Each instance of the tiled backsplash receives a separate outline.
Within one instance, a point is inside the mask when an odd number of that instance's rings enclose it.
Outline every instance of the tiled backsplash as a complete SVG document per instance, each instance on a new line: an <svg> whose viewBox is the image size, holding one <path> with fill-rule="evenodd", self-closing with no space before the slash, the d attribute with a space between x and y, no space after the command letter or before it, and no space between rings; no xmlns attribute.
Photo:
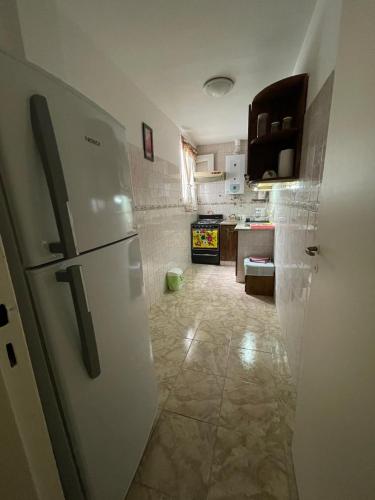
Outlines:
<svg viewBox="0 0 375 500"><path fill-rule="evenodd" d="M305 247L316 244L316 233L318 221L319 195L323 171L334 75L332 73L306 112L305 116L300 179L292 189L273 190L271 194L270 203L273 214L273 219L276 223L275 243L276 291L276 303L282 329L288 353L288 357L294 381L298 381L305 312L309 298L311 282L314 272L312 268L313 260L305 254Z"/></svg>
<svg viewBox="0 0 375 500"><path fill-rule="evenodd" d="M146 293L149 307L158 300L166 289L166 274L169 269L177 266L185 269L190 263L190 225L196 218L196 214L186 212L181 200L181 191L180 170L179 166L158 158L153 162L146 160L141 149L133 145L129 145L129 155L134 197L136 221L140 237Z"/></svg>
<svg viewBox="0 0 375 500"><path fill-rule="evenodd" d="M254 201L257 195L256 192L252 191L245 185L245 190L244 194L238 195L229 195L225 194L224 181L217 181L215 182L198 184L198 209L200 214L215 213L223 213L226 218L232 214L249 216L255 214L255 207L267 208L267 202ZM225 159L226 155L233 154L234 146L234 142L208 145L202 145L197 147L198 155L214 154L214 162L215 170L225 171ZM240 140L240 154L247 154L247 140Z"/></svg>

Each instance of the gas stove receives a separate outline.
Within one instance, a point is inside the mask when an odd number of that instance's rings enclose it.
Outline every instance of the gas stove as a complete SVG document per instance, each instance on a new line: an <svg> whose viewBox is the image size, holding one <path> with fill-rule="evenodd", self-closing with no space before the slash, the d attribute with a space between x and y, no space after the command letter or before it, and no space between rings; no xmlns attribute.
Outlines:
<svg viewBox="0 0 375 500"><path fill-rule="evenodd" d="M198 220L195 224L200 226L203 225L217 225L221 222L215 219L201 219L203 220Z"/></svg>
<svg viewBox="0 0 375 500"><path fill-rule="evenodd" d="M203 227L208 227L213 226L217 227L221 224L219 223L223 221L223 215L221 214L212 214L208 215L200 215L198 216L198 220L194 223L193 224L194 226Z"/></svg>
<svg viewBox="0 0 375 500"><path fill-rule="evenodd" d="M211 214L209 215L199 215L197 221L191 225L192 257L192 263L202 263L220 265L220 224L223 219L223 214Z"/></svg>

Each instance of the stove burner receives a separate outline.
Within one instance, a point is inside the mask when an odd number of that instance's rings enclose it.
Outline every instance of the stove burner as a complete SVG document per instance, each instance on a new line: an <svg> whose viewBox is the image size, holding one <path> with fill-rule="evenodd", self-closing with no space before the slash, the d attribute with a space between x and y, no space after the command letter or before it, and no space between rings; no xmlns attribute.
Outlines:
<svg viewBox="0 0 375 500"><path fill-rule="evenodd" d="M211 224L218 225L220 222L220 220L216 219L202 219L198 221L195 223L199 225L204 224Z"/></svg>
<svg viewBox="0 0 375 500"><path fill-rule="evenodd" d="M204 226L211 225L218 226L220 223L224 218L222 214L211 214L206 216L204 215L198 215L198 220L193 224L197 225L206 225Z"/></svg>

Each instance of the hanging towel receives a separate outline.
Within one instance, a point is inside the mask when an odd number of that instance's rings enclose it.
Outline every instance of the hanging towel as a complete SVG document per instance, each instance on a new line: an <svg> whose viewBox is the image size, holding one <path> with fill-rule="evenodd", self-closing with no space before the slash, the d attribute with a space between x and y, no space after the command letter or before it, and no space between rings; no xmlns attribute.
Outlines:
<svg viewBox="0 0 375 500"><path fill-rule="evenodd" d="M250 260L251 262L260 263L267 263L271 261L271 258L269 257L254 257L250 256Z"/></svg>

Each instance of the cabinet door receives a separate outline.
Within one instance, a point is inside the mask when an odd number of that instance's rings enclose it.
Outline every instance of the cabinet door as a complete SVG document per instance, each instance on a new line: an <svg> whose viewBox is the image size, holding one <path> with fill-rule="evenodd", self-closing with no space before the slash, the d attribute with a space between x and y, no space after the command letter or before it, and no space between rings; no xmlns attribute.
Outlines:
<svg viewBox="0 0 375 500"><path fill-rule="evenodd" d="M225 226L221 226L220 231L220 259L221 261L225 261L227 260L228 248L228 236L227 227Z"/></svg>
<svg viewBox="0 0 375 500"><path fill-rule="evenodd" d="M234 229L235 225L229 225L227 226L222 226L221 229L220 243L221 257L221 261L235 261L236 259L237 234Z"/></svg>
<svg viewBox="0 0 375 500"><path fill-rule="evenodd" d="M228 238L229 242L228 249L228 260L233 261L237 260L236 259L237 249L237 231L234 230L235 226L233 225L234 226L229 226L228 233Z"/></svg>

